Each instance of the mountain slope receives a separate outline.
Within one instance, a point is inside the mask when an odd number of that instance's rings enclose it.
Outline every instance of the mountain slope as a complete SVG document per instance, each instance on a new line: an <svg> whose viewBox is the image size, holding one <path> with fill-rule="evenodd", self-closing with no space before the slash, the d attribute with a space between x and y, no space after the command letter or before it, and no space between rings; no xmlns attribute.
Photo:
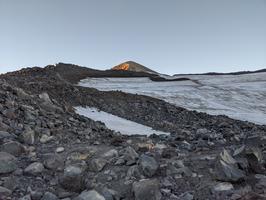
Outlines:
<svg viewBox="0 0 266 200"><path fill-rule="evenodd" d="M228 190L224 191L219 188L229 185L230 195L249 187L254 199L259 199L263 182L263 173L265 173L266 159L265 139L266 126L261 126L251 123L231 119L225 116L214 116L185 109L155 98L141 95L129 94L117 91L99 91L93 88L82 87L72 84L71 71L77 80L83 77L83 71L91 75L87 69L71 65L42 68L30 68L0 76L0 177L1 181L0 192L0 199L62 199L66 197L70 199L83 199L84 195L93 195L103 200L112 199L126 199L130 200L149 199L158 199L155 195L162 196L161 200L176 199L181 199L188 194L197 200L214 199L228 199ZM107 128L104 124L76 114L73 107L84 106L120 117L152 128L156 130L172 133L168 135L153 135L142 137L114 132ZM244 168L235 163L244 161ZM135 198L141 194L145 198ZM243 180L245 185L239 185ZM135 129L136 135L140 132Z"/></svg>
<svg viewBox="0 0 266 200"><path fill-rule="evenodd" d="M122 63L112 68L112 70L122 70L126 71L143 72L155 74L159 74L158 73L138 63L132 61L128 61L123 63Z"/></svg>

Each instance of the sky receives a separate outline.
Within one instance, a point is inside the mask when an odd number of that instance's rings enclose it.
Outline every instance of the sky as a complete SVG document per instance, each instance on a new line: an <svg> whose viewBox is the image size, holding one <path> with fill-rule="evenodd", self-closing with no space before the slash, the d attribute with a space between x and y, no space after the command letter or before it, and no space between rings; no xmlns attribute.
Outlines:
<svg viewBox="0 0 266 200"><path fill-rule="evenodd" d="M218 72L225 72L266 68L266 0L133 0L17 0L0 0L0 73L11 71L25 67L39 66L41 67L60 62L70 63L98 69L107 69L122 62L130 60L140 63L156 71L167 74L183 73Z"/></svg>

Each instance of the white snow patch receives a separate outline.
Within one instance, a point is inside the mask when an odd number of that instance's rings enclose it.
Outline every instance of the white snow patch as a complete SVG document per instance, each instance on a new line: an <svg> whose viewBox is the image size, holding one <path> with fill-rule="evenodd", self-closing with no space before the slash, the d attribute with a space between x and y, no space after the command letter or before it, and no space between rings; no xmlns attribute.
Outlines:
<svg viewBox="0 0 266 200"><path fill-rule="evenodd" d="M192 79L194 81L153 82L148 78L89 78L80 81L79 85L82 86L95 88L102 91L118 90L130 93L146 95L161 99L172 104L192 110L203 112L214 115L226 115L232 118L252 122L259 124L266 124L266 73L255 73L257 74L233 75L199 75L175 76L175 78L179 78L184 77Z"/></svg>
<svg viewBox="0 0 266 200"><path fill-rule="evenodd" d="M100 121L104 123L109 129L119 132L122 134L127 135L146 135L148 136L152 134L156 134L159 135L164 134L169 135L170 133L154 130L150 127L141 124L110 114L106 112L100 111L95 108L87 107L86 108L82 107L75 107L76 112L80 115L84 116L96 121Z"/></svg>

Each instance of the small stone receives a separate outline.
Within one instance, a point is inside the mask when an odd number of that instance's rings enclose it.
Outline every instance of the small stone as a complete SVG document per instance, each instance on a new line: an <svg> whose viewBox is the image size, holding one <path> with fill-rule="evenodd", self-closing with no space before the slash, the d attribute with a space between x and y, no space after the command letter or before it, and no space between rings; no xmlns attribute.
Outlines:
<svg viewBox="0 0 266 200"><path fill-rule="evenodd" d="M65 150L64 147L58 147L56 150L57 153L65 152L63 151Z"/></svg>
<svg viewBox="0 0 266 200"><path fill-rule="evenodd" d="M37 200L41 199L42 195L43 197L43 192L39 191L31 191L30 193L32 200Z"/></svg>
<svg viewBox="0 0 266 200"><path fill-rule="evenodd" d="M152 177L156 172L159 166L156 160L152 157L146 155L142 155L140 158L139 164L143 171L144 175L148 177Z"/></svg>
<svg viewBox="0 0 266 200"><path fill-rule="evenodd" d="M17 165L16 162L17 162L16 158L12 155L8 153L4 152L0 152L0 174L3 174L12 172L16 170L17 169Z"/></svg>
<svg viewBox="0 0 266 200"><path fill-rule="evenodd" d="M159 185L159 181L155 179L152 180L148 179L144 179L134 183L133 184L132 188L134 193L135 199L136 200L160 200L162 196L160 190Z"/></svg>
<svg viewBox="0 0 266 200"><path fill-rule="evenodd" d="M48 169L52 170L56 170L60 171L64 169L64 161L62 157L57 154L49 153L50 154L45 154L44 157L44 166Z"/></svg>
<svg viewBox="0 0 266 200"><path fill-rule="evenodd" d="M12 191L4 187L1 187L0 185L0 198L3 197L4 198L10 196L12 193Z"/></svg>
<svg viewBox="0 0 266 200"><path fill-rule="evenodd" d="M17 200L32 200L31 195L26 195L22 197Z"/></svg>
<svg viewBox="0 0 266 200"><path fill-rule="evenodd" d="M2 186L12 191L13 191L17 188L18 184L18 180L14 177L12 176L8 176L10 177L2 177L1 180L3 181Z"/></svg>
<svg viewBox="0 0 266 200"><path fill-rule="evenodd" d="M52 105L52 102L48 94L49 93L43 92L45 93L39 94L39 98L48 103L51 103Z"/></svg>
<svg viewBox="0 0 266 200"><path fill-rule="evenodd" d="M141 177L141 173L139 169L138 165L134 165L130 167L127 172L127 177L131 179L134 178L140 178Z"/></svg>
<svg viewBox="0 0 266 200"><path fill-rule="evenodd" d="M193 200L194 198L194 197L191 193L187 192L186 192L182 194L178 197L180 200Z"/></svg>
<svg viewBox="0 0 266 200"><path fill-rule="evenodd" d="M43 164L38 162L35 162L31 164L23 171L27 174L34 175L35 175L39 174L43 172L44 168Z"/></svg>
<svg viewBox="0 0 266 200"><path fill-rule="evenodd" d="M46 143L52 140L53 140L54 137L53 136L49 136L44 134L44 135L41 136L40 141L42 143Z"/></svg>
<svg viewBox="0 0 266 200"><path fill-rule="evenodd" d="M14 136L9 133L5 131L0 131L0 140L14 138ZM1 123L0 126L1 128Z"/></svg>
<svg viewBox="0 0 266 200"><path fill-rule="evenodd" d="M232 184L227 182L221 182L223 183L219 183L213 187L213 191L215 192L228 191L235 189L234 188Z"/></svg>
<svg viewBox="0 0 266 200"><path fill-rule="evenodd" d="M43 200L59 200L59 198L57 196L50 192L45 192L42 198L40 199Z"/></svg>
<svg viewBox="0 0 266 200"><path fill-rule="evenodd" d="M91 190L89 191L84 191L74 200L106 200L105 198L96 191L95 190Z"/></svg>
<svg viewBox="0 0 266 200"><path fill-rule="evenodd" d="M35 143L35 132L33 130L29 129L26 130L22 133L20 137L21 137L22 142L26 143L27 144L31 145Z"/></svg>
<svg viewBox="0 0 266 200"><path fill-rule="evenodd" d="M112 149L103 154L103 157L106 158L111 158L118 157L118 151L114 149Z"/></svg>

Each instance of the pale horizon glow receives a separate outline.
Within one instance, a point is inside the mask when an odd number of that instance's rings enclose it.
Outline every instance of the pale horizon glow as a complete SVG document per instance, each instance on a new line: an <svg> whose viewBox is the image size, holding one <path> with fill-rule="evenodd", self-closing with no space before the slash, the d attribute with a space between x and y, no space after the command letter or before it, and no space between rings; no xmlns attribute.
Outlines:
<svg viewBox="0 0 266 200"><path fill-rule="evenodd" d="M21 68L37 66L41 67L60 62L69 63L99 69L108 69L125 61L132 60L161 73L168 74L214 72L251 71L266 68L266 0L222 0L171 0L167 1L151 0L112 0L108 1L100 0L80 0L76 1L66 0L26 0L22 1L10 0L0 0L0 73L17 70Z"/></svg>

